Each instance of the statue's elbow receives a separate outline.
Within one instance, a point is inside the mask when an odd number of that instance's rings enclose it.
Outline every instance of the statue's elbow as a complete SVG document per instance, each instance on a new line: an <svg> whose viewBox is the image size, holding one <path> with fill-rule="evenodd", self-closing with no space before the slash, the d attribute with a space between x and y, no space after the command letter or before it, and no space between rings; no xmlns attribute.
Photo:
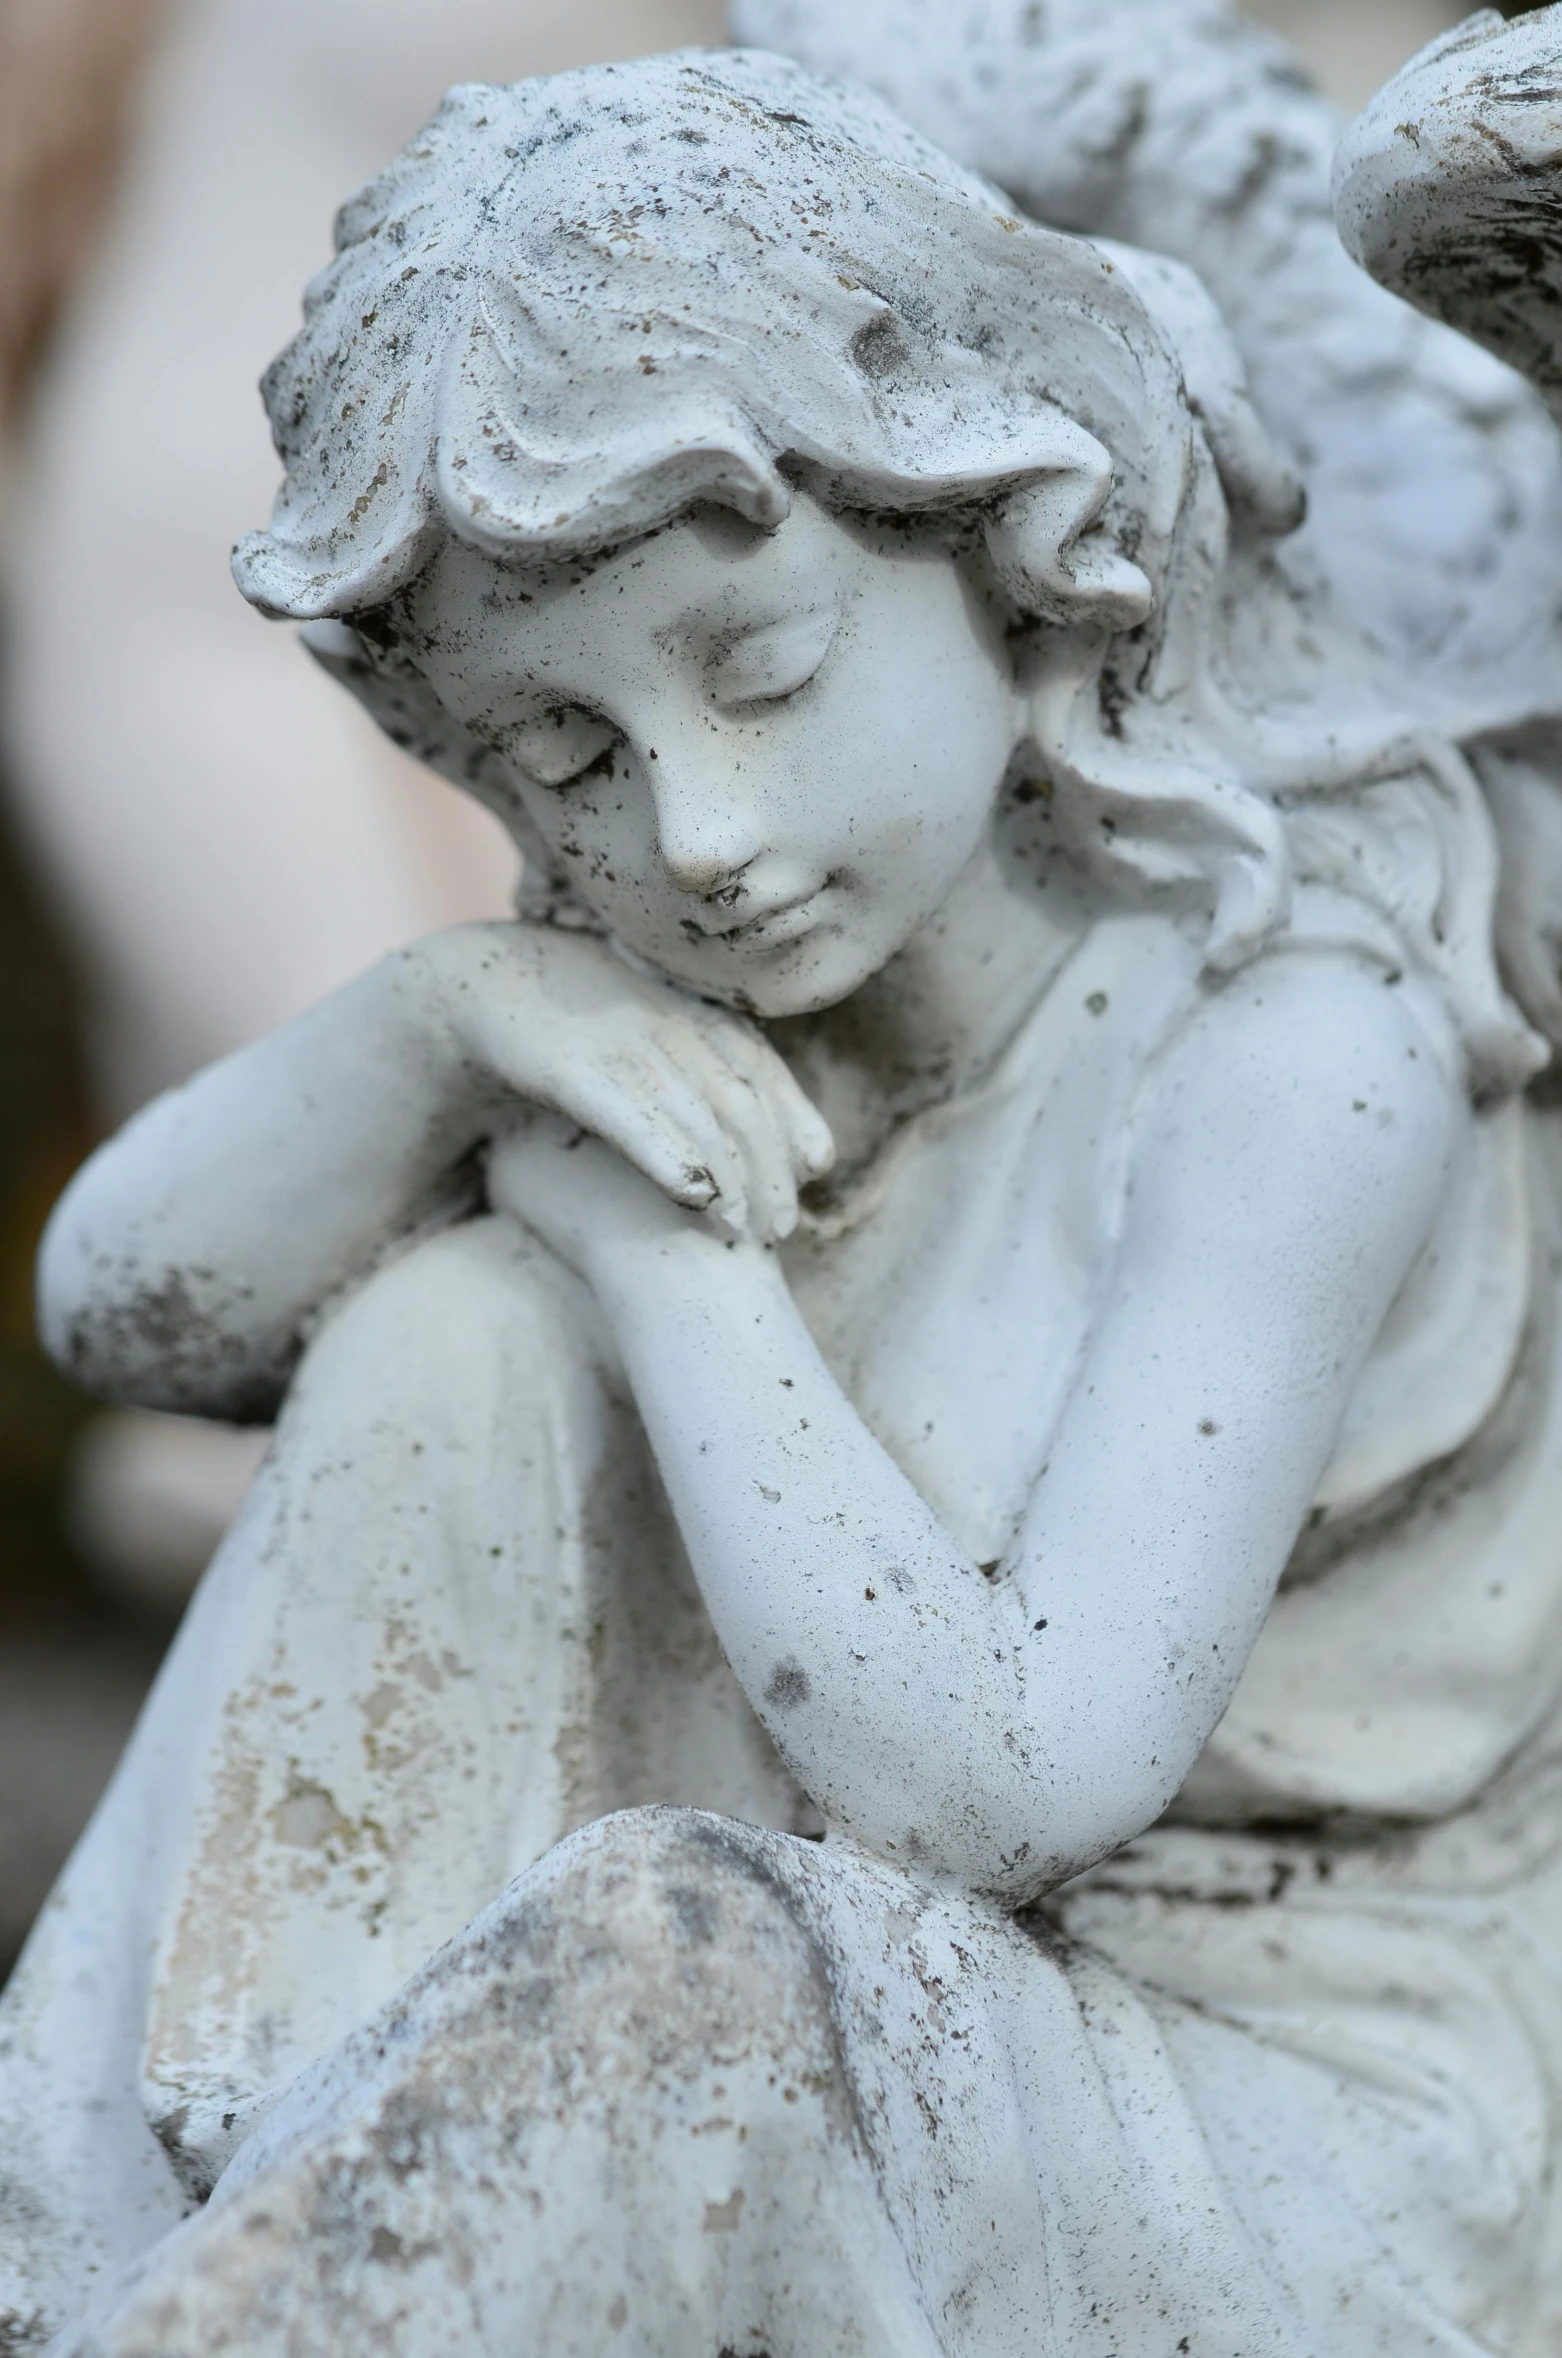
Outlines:
<svg viewBox="0 0 1562 2358"><path fill-rule="evenodd" d="M58 1205L41 1242L36 1271L36 1324L41 1347L73 1386L110 1404L198 1415L238 1423L270 1422L298 1352L290 1337L258 1341L247 1330L242 1290L223 1284L216 1273L158 1261L126 1243L116 1250L96 1242L73 1187Z"/></svg>
<svg viewBox="0 0 1562 2358"><path fill-rule="evenodd" d="M1010 1908L1032 1903L1095 1866L1142 1833L1163 1814L1181 1780L1154 1760L1136 1774L1121 1759L1066 1773L1053 1766L1043 1775L1008 1760L992 1764L992 1774L977 1774L966 1791L946 1805L941 1822L921 1842L914 1832L907 1842L908 1863L929 1868L943 1880L953 1880Z"/></svg>
<svg viewBox="0 0 1562 2358"><path fill-rule="evenodd" d="M34 1271L35 1326L40 1346L59 1372L82 1390L99 1393L105 1371L103 1320L99 1314L96 1255L76 1216L73 1188L57 1203L41 1239Z"/></svg>

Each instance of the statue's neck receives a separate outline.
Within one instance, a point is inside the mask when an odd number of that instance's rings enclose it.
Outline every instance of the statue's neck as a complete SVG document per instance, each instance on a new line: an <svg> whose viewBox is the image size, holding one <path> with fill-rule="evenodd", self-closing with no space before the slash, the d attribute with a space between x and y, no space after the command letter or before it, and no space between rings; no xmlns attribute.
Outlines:
<svg viewBox="0 0 1562 2358"><path fill-rule="evenodd" d="M894 959L856 995L859 1023L865 1021L882 1040L890 1061L937 1062L955 1091L974 1082L999 1055L1045 989L1079 935L1077 908L1018 887L990 838L985 837L942 905Z"/></svg>

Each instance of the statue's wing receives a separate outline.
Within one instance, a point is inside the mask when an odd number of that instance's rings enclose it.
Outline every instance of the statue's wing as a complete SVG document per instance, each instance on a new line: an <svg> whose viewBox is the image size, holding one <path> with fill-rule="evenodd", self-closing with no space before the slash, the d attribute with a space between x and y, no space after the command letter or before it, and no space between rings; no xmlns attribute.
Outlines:
<svg viewBox="0 0 1562 2358"><path fill-rule="evenodd" d="M1343 242L1373 277L1433 316L1461 330L1527 376L1562 415L1562 8L1552 6L1507 24L1495 10L1483 11L1423 50L1386 85L1345 135L1335 163L1335 205Z"/></svg>
<svg viewBox="0 0 1562 2358"><path fill-rule="evenodd" d="M814 70L870 84L943 148L996 181L1024 211L1057 225L1150 248L1192 265L1213 293L1241 350L1260 415L1301 464L1311 512L1284 559L1299 582L1327 584L1336 614L1433 719L1464 735L1562 707L1562 443L1536 393L1498 361L1410 310L1357 269L1341 245L1331 209L1329 176L1341 125L1281 42L1210 0L857 0L732 0L734 37L792 55Z"/></svg>

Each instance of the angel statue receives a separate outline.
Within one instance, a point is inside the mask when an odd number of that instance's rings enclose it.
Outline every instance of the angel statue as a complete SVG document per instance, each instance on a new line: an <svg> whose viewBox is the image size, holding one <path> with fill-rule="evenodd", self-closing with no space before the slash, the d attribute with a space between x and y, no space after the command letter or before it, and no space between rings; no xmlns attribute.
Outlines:
<svg viewBox="0 0 1562 2358"><path fill-rule="evenodd" d="M524 857L517 918L436 934L147 1110L77 1175L44 1243L41 1317L59 1363L106 1398L277 1425L274 1446L0 2008L0 2349L93 2358L642 2354L642 2358L1541 2358L1562 2329L1557 2153L1562 2085L1562 1154L1542 1072L1562 1027L1562 445L1541 393L1557 363L1547 296L1499 282L1520 210L1553 202L1562 13L1475 20L1375 103L1341 153L1341 220L1390 293L1348 259L1327 206L1336 124L1271 41L1200 0L741 2L737 46L456 92L356 198L265 394L286 481L235 573L395 737L502 816ZM1532 117L1506 179L1470 126L1499 86Z"/></svg>

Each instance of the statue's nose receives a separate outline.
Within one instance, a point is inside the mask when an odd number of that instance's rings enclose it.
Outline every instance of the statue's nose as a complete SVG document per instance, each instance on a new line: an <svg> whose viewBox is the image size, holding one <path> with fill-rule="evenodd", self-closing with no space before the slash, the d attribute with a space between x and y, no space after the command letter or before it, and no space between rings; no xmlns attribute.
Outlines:
<svg viewBox="0 0 1562 2358"><path fill-rule="evenodd" d="M712 930L742 895L742 877L764 848L755 814L732 796L731 790L706 777L679 778L672 774L664 753L653 772L660 859L667 877L681 890L711 907Z"/></svg>

